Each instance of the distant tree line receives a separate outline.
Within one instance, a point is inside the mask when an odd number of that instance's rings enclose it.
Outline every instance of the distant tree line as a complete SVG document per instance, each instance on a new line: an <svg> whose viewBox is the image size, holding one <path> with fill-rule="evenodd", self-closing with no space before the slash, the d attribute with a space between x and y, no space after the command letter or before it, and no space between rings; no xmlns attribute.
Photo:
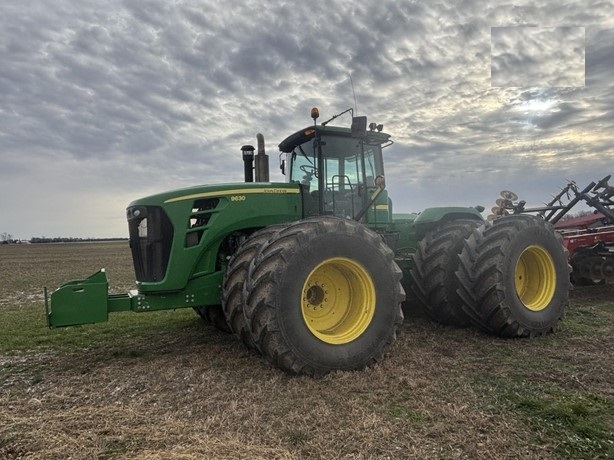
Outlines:
<svg viewBox="0 0 614 460"><path fill-rule="evenodd" d="M562 221L574 219L580 217L582 217L595 214L598 211L588 210L582 210L584 211L579 211L575 213L569 213L565 215L561 218Z"/></svg>
<svg viewBox="0 0 614 460"><path fill-rule="evenodd" d="M96 242L115 241L128 240L128 238L85 238L63 237L47 237L43 236L41 237L32 237L30 240L31 243L60 243L83 242Z"/></svg>
<svg viewBox="0 0 614 460"><path fill-rule="evenodd" d="M33 237L29 240L22 240L14 238L13 235L7 232L2 232L0 235L0 244L10 244L33 243L60 243L83 242L94 242L117 241L128 240L128 238L86 238L64 237L48 237L44 236L40 237Z"/></svg>

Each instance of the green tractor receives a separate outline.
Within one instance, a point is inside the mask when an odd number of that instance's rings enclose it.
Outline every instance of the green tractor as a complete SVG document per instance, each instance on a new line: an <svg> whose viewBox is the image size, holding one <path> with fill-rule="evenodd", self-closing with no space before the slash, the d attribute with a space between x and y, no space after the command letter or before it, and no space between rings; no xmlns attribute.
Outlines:
<svg viewBox="0 0 614 460"><path fill-rule="evenodd" d="M245 183L205 185L166 192L134 201L126 209L137 289L125 294L108 294L108 283L104 269L86 279L69 281L44 299L49 327L57 327L107 321L109 312L126 311L144 312L189 307L220 329L234 333L248 348L263 355L269 362L289 373L321 376L333 370L357 370L382 358L387 347L395 340L406 306L418 305L440 323L462 326L471 325L502 337L530 337L554 331L568 302L569 268L561 241L548 223L538 217L514 215L487 222L481 216L482 207L434 207L415 214L395 214L385 186L382 150L393 143L381 126L353 115L351 128L327 126L332 119L317 125L318 110L312 109L313 124L290 135L279 144L282 171L288 179L285 183L269 183L268 161L262 135L258 134L258 154L252 146L243 146Z"/></svg>

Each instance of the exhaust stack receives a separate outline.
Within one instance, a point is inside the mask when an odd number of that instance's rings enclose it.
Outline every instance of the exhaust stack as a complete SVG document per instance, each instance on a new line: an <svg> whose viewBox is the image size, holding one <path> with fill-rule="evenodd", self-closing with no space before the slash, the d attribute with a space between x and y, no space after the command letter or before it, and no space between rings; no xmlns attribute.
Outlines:
<svg viewBox="0 0 614 460"><path fill-rule="evenodd" d="M264 137L261 133L257 133L257 138L258 152L255 159L256 161L255 165L256 179L255 177L256 182L269 182L269 162L268 155L265 154Z"/></svg>

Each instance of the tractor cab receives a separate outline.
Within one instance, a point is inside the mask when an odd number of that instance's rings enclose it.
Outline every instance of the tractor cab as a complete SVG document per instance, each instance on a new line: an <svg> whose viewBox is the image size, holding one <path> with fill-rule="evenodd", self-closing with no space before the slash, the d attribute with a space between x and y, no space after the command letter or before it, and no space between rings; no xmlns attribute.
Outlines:
<svg viewBox="0 0 614 460"><path fill-rule="evenodd" d="M382 148L393 143L389 135L381 132L382 125L371 124L367 131L366 117L353 117L352 128L331 127L326 126L327 122L316 126L317 109L313 109L314 125L298 131L287 138L279 144L280 151L287 154L287 160L282 165L282 169L287 176L289 182L299 184L303 195L303 210L305 217L317 215L330 215L357 220L365 220L370 223L390 221L390 204L384 186L384 171L382 155Z"/></svg>

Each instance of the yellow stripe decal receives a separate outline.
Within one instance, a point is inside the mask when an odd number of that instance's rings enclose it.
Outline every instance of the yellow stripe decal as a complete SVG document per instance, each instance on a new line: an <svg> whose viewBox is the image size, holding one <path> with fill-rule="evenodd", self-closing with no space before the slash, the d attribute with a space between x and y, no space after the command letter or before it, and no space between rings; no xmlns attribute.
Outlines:
<svg viewBox="0 0 614 460"><path fill-rule="evenodd" d="M270 187L272 188L240 189L224 190L200 193L196 194L186 195L166 200L164 203L171 203L180 201L219 196L255 194L296 194L300 193L299 188L278 188Z"/></svg>
<svg viewBox="0 0 614 460"><path fill-rule="evenodd" d="M386 212L389 208L389 206L384 204L379 204L381 205L376 205L376 210L386 210Z"/></svg>

